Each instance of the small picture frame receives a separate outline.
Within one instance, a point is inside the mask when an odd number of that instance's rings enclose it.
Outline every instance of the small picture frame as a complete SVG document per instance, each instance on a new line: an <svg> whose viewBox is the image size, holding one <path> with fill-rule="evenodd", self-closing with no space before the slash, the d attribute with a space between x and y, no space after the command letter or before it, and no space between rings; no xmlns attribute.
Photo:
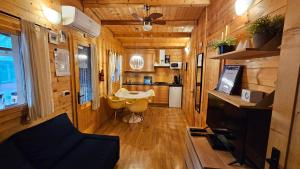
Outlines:
<svg viewBox="0 0 300 169"><path fill-rule="evenodd" d="M67 38L66 35L66 33L64 31L60 30L60 37L59 41L62 43L65 43Z"/></svg>
<svg viewBox="0 0 300 169"><path fill-rule="evenodd" d="M56 44L56 46L59 42L58 34L57 33L53 31L49 31L49 35L48 33L49 37L49 43L54 44Z"/></svg>
<svg viewBox="0 0 300 169"><path fill-rule="evenodd" d="M239 95L240 93L242 76L243 66L241 65L225 65L222 73L219 80L216 90L231 95L235 94Z"/></svg>

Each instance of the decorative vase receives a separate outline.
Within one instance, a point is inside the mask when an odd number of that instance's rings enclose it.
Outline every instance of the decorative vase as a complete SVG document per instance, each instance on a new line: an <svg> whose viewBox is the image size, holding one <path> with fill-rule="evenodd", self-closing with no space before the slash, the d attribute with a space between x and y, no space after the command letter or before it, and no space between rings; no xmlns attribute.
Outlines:
<svg viewBox="0 0 300 169"><path fill-rule="evenodd" d="M256 32L258 33L254 33L253 38L254 48L258 48L258 49L263 47L272 37L272 35L270 33L266 32Z"/></svg>
<svg viewBox="0 0 300 169"><path fill-rule="evenodd" d="M218 47L219 49L219 54L222 54L233 51L235 50L235 46L231 45L232 46L227 45L223 45Z"/></svg>

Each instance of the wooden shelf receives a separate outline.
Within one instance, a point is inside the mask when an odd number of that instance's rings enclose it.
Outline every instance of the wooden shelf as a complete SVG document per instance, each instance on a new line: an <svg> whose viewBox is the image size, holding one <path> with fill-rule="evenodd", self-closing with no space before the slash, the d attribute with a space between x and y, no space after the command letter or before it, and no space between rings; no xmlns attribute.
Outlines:
<svg viewBox="0 0 300 169"><path fill-rule="evenodd" d="M154 68L170 68L170 66L154 66Z"/></svg>
<svg viewBox="0 0 300 169"><path fill-rule="evenodd" d="M274 50L270 51L262 50L254 48L246 48L238 51L234 51L219 55L211 58L212 59L223 59L240 60L245 60L249 59L260 58L267 57L276 56L280 54L280 50Z"/></svg>
<svg viewBox="0 0 300 169"><path fill-rule="evenodd" d="M221 92L214 90L210 90L207 92L229 103L236 106L236 107L241 108L261 108L257 106L256 103L250 103L245 101L241 99L241 96L237 95L231 95ZM266 107L265 109L267 109Z"/></svg>

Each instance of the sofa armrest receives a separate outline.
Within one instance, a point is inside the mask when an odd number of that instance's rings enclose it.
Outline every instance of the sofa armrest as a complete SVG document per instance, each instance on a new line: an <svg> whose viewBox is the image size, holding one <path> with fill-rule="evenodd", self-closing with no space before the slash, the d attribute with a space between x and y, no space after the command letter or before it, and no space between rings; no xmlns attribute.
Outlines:
<svg viewBox="0 0 300 169"><path fill-rule="evenodd" d="M97 139L108 140L115 141L119 142L120 138L119 140L119 136L115 136L105 135L89 134L83 134L85 137Z"/></svg>

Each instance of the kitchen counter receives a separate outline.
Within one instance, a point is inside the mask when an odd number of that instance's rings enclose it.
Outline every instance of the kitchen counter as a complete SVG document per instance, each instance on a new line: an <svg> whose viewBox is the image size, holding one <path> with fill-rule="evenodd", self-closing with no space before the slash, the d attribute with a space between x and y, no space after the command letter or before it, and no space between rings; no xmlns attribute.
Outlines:
<svg viewBox="0 0 300 169"><path fill-rule="evenodd" d="M139 85L154 86L182 86L184 85L180 84L166 83L168 82L164 83L154 83L150 84L140 83L123 83L123 85Z"/></svg>

